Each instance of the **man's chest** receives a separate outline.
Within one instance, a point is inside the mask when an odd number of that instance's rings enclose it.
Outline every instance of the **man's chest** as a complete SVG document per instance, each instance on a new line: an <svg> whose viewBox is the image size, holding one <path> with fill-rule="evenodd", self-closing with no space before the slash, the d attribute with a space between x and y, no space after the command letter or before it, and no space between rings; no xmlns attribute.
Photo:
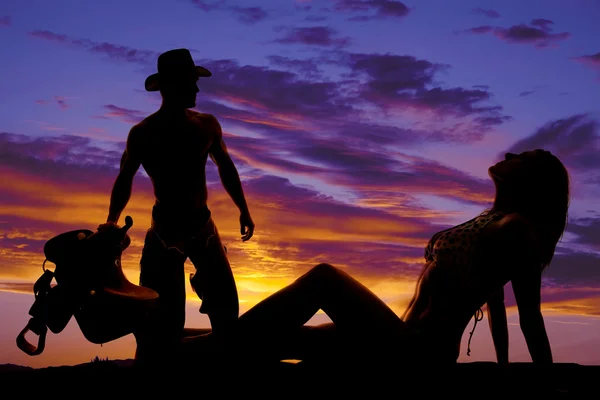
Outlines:
<svg viewBox="0 0 600 400"><path fill-rule="evenodd" d="M214 140L213 135L199 124L187 122L189 123L167 124L158 126L147 134L143 141L143 158L149 160L162 159L166 158L184 161L188 158L206 157Z"/></svg>

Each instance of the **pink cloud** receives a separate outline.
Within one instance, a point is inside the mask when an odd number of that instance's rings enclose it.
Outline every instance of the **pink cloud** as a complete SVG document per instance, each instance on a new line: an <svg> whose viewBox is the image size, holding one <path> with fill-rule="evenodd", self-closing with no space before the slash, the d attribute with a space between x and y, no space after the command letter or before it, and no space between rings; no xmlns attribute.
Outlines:
<svg viewBox="0 0 600 400"><path fill-rule="evenodd" d="M63 97L59 96L55 96L50 100L44 100L42 99L36 100L36 103L40 105L56 104L61 109L65 110L70 108L69 104L67 104L67 99Z"/></svg>

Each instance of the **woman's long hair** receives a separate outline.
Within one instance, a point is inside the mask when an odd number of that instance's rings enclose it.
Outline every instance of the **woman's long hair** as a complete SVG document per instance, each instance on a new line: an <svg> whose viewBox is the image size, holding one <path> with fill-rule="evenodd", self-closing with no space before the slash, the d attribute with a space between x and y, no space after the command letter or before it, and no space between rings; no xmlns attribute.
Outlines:
<svg viewBox="0 0 600 400"><path fill-rule="evenodd" d="M541 260L542 268L546 268L551 262L558 242L561 238L566 228L568 217L568 212L570 197L570 178L567 170L561 161L554 155L548 151L537 149L533 158L527 159L525 171L520 176L513 193L516 197L516 210L526 217L533 223L541 237Z"/></svg>

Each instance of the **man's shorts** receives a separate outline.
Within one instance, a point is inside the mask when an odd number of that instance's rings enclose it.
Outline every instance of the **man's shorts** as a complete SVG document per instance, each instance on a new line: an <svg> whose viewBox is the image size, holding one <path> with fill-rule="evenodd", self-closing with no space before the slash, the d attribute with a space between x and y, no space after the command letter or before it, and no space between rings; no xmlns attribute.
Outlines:
<svg viewBox="0 0 600 400"><path fill-rule="evenodd" d="M163 316L171 325L183 328L185 319L185 281L184 264L188 256L197 271L190 280L193 288L202 301L200 312L208 315L221 313L225 315L233 314L231 318L237 318L239 307L236 285L225 250L208 208L183 215L177 212L167 211L155 205L152 215L152 224L146 235L140 266L140 285L152 288L159 293L161 307L165 311Z"/></svg>

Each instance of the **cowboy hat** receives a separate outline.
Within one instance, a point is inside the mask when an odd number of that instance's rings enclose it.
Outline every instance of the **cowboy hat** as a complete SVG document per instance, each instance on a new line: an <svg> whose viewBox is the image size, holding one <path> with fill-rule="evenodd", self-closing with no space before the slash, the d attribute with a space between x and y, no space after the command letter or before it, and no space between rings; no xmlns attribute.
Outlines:
<svg viewBox="0 0 600 400"><path fill-rule="evenodd" d="M209 77L213 75L209 70L201 66L196 66L189 50L184 48L170 50L159 55L157 62L157 72L147 77L145 81L145 89L148 91L156 91L160 90L160 81L166 82L172 81L184 75L188 74L192 75L196 78L203 77Z"/></svg>

